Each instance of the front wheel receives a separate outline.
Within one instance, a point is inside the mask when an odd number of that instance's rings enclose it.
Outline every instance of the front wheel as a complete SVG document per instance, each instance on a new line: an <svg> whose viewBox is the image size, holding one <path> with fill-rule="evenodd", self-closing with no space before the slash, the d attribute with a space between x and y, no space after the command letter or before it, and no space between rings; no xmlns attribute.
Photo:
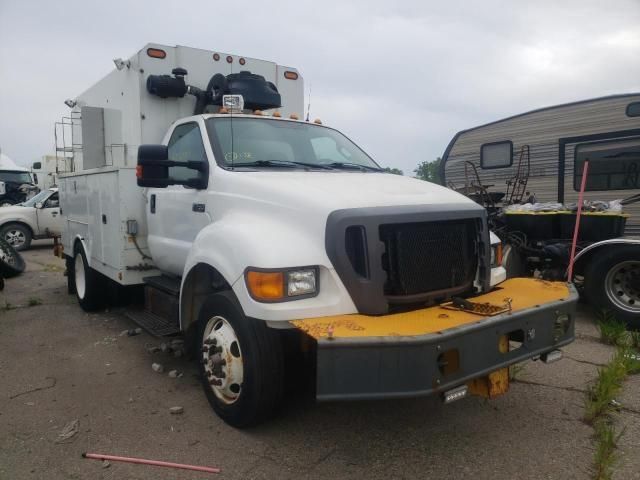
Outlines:
<svg viewBox="0 0 640 480"><path fill-rule="evenodd" d="M640 330L640 248L633 246L616 246L594 257L585 272L585 295L589 303L599 308L613 311L618 319L626 323L630 329Z"/></svg>
<svg viewBox="0 0 640 480"><path fill-rule="evenodd" d="M222 292L209 296L200 311L197 337L201 354L199 367L203 386L208 400L215 412L227 423L238 428L248 427L259 423L271 417L276 411L282 399L283 387L283 351L280 337L277 332L267 327L264 322L246 317L232 292Z"/></svg>
<svg viewBox="0 0 640 480"><path fill-rule="evenodd" d="M22 251L28 249L31 243L32 237L30 229L26 225L19 223L10 223L0 228L0 236L17 251Z"/></svg>

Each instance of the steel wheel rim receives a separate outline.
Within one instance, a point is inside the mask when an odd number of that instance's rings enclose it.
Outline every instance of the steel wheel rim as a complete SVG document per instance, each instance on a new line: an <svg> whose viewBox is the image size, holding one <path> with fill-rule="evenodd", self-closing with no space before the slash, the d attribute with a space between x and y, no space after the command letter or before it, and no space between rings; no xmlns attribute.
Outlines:
<svg viewBox="0 0 640 480"><path fill-rule="evenodd" d="M16 264L16 259L12 252L8 249L3 246L5 245L0 244L0 260L7 264L12 266Z"/></svg>
<svg viewBox="0 0 640 480"><path fill-rule="evenodd" d="M633 313L640 313L640 261L624 261L611 268L607 274L605 280L605 291L610 301L617 307L626 312Z"/></svg>
<svg viewBox="0 0 640 480"><path fill-rule="evenodd" d="M74 263L74 278L76 290L77 294L80 299L84 299L86 291L85 272L83 259L81 254L79 252L76 256Z"/></svg>
<svg viewBox="0 0 640 480"><path fill-rule="evenodd" d="M235 403L241 395L244 375L243 359L239 341L234 329L224 317L214 316L208 320L202 338L202 361L204 366L205 378L214 394L219 400L228 405Z"/></svg>
<svg viewBox="0 0 640 480"><path fill-rule="evenodd" d="M5 241L15 248L19 248L26 243L26 235L22 230L18 229L11 229L5 232Z"/></svg>

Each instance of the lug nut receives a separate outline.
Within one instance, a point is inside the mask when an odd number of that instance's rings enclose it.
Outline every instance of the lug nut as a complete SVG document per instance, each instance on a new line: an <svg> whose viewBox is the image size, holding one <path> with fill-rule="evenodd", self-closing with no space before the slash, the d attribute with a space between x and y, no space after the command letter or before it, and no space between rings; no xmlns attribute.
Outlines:
<svg viewBox="0 0 640 480"><path fill-rule="evenodd" d="M220 366L226 366L226 362L227 363L225 359L220 358L218 359L214 359L211 361L213 366L217 367Z"/></svg>
<svg viewBox="0 0 640 480"><path fill-rule="evenodd" d="M209 355L214 355L222 352L222 347L214 346L210 346L208 351Z"/></svg>

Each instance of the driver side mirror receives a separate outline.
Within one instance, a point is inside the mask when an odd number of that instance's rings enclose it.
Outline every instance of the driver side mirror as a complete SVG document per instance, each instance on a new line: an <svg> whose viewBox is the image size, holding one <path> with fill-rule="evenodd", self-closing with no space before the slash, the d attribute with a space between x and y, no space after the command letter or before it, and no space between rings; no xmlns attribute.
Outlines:
<svg viewBox="0 0 640 480"><path fill-rule="evenodd" d="M161 188L165 188L170 185L182 185L197 189L203 189L207 187L208 181L208 162L204 161L174 161L168 159L168 147L164 145L141 145L138 149L138 160L136 169L137 185L141 187ZM169 172L169 167L182 167L197 171L201 173L198 178L191 178L184 180L175 179L170 177Z"/></svg>

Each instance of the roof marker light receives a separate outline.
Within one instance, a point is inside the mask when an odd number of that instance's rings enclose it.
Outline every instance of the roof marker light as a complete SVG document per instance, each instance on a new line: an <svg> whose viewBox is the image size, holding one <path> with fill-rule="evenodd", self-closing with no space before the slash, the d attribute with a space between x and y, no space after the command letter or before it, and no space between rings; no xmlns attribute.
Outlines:
<svg viewBox="0 0 640 480"><path fill-rule="evenodd" d="M298 78L298 73L297 73L293 71L286 71L284 72L284 76L286 79L293 80L297 80Z"/></svg>
<svg viewBox="0 0 640 480"><path fill-rule="evenodd" d="M155 48L148 48L147 51L147 55L150 57L155 58L162 59L166 58L166 52L163 50Z"/></svg>
<svg viewBox="0 0 640 480"><path fill-rule="evenodd" d="M318 118L316 118L313 123L315 124L322 125L322 121Z"/></svg>
<svg viewBox="0 0 640 480"><path fill-rule="evenodd" d="M244 58L240 58L239 61L240 65L245 65L246 61Z"/></svg>
<svg viewBox="0 0 640 480"><path fill-rule="evenodd" d="M228 63L232 63L233 61L233 57L229 55L229 56L226 57L227 64Z"/></svg>
<svg viewBox="0 0 640 480"><path fill-rule="evenodd" d="M281 113L277 111L275 112L274 112L272 116L276 118L280 118L281 117Z"/></svg>
<svg viewBox="0 0 640 480"><path fill-rule="evenodd" d="M219 61L220 59L220 55L218 53L214 53L213 56L213 60L215 61Z"/></svg>
<svg viewBox="0 0 640 480"><path fill-rule="evenodd" d="M253 111L253 115L260 116L264 115L263 114L263 112L261 110L257 109Z"/></svg>
<svg viewBox="0 0 640 480"><path fill-rule="evenodd" d="M299 116L295 113L291 113L293 114L290 114L289 118L294 120L298 120L299 118Z"/></svg>

